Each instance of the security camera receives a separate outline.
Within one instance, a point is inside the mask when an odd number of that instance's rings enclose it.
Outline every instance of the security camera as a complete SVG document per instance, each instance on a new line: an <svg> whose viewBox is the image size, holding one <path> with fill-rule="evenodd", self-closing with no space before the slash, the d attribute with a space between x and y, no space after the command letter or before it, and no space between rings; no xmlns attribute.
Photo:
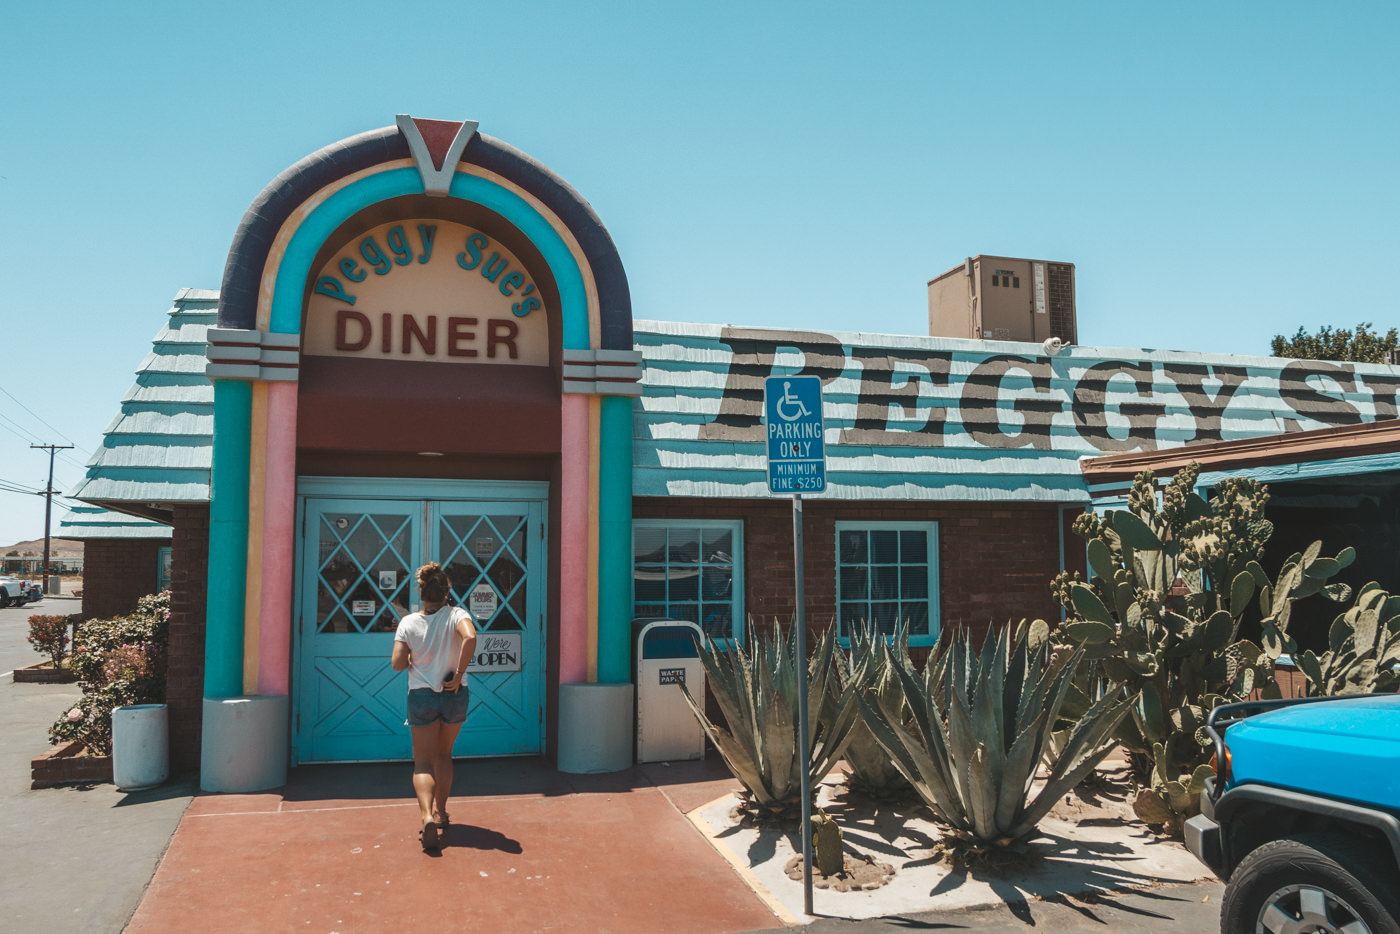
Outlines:
<svg viewBox="0 0 1400 934"><path fill-rule="evenodd" d="M1065 344L1059 337L1052 337L1045 340L1042 344L1043 349L1047 355L1053 356L1057 354L1064 348Z"/></svg>

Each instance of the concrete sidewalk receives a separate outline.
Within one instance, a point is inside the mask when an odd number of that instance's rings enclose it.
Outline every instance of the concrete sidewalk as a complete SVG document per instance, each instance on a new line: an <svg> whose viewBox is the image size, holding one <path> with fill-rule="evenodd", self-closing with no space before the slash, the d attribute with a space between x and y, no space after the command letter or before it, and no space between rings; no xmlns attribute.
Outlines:
<svg viewBox="0 0 1400 934"><path fill-rule="evenodd" d="M47 727L81 696L76 685L14 684L8 676L0 684L0 841L0 897L6 930L64 934L103 934L121 931L140 901L147 885L196 790L193 782L171 783L146 792L122 793L109 784L77 788L30 789L30 759L49 750Z"/></svg>
<svg viewBox="0 0 1400 934"><path fill-rule="evenodd" d="M482 932L690 932L716 934L772 927L782 923L685 817L685 813L738 787L719 760L643 766L606 776L564 776L539 759L459 760L450 811L453 823L440 854L424 854L417 841L417 816L407 764L306 766L294 770L288 786L272 794L200 796L190 807L128 928L134 934L199 929L203 934L256 931L383 931L465 927Z"/></svg>

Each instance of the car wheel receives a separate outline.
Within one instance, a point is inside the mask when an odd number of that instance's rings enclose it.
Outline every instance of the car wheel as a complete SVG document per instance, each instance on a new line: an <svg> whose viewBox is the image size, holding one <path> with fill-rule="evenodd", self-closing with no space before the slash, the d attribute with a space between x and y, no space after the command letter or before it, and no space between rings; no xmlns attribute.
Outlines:
<svg viewBox="0 0 1400 934"><path fill-rule="evenodd" d="M1400 904L1397 900L1394 855L1365 841L1326 834L1302 834L1262 845L1245 857L1231 875L1222 901L1221 934L1292 934L1311 931L1320 934L1400 934Z"/></svg>

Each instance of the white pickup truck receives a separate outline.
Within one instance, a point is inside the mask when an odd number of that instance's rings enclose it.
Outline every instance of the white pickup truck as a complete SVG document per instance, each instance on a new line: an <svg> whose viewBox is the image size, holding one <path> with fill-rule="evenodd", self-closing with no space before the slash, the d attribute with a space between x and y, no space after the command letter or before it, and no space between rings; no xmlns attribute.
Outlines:
<svg viewBox="0 0 1400 934"><path fill-rule="evenodd" d="M42 598L42 589L39 584L27 582L13 577L0 576L0 607L20 606L32 602L36 602Z"/></svg>

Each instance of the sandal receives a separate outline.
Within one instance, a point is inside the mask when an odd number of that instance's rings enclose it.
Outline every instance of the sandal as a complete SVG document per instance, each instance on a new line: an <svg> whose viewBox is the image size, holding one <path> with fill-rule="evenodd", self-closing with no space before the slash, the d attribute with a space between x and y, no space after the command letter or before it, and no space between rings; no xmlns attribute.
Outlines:
<svg viewBox="0 0 1400 934"><path fill-rule="evenodd" d="M450 818L448 812L444 810L437 813L434 818L434 822L437 826L440 832L445 832L448 828L450 824Z"/></svg>
<svg viewBox="0 0 1400 934"><path fill-rule="evenodd" d="M420 832L420 839L422 847L424 851L434 851L440 849L440 843L438 829L438 824L431 822L424 825Z"/></svg>

